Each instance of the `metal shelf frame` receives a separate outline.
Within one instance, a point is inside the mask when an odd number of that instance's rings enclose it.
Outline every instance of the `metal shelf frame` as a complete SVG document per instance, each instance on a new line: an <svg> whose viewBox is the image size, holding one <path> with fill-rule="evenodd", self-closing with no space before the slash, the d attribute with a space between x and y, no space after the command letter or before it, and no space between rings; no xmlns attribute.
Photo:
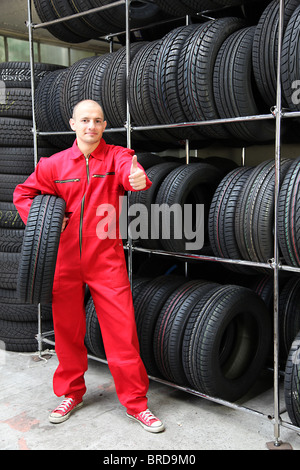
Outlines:
<svg viewBox="0 0 300 470"><path fill-rule="evenodd" d="M279 255L278 232L277 221L280 183L281 139L282 120L288 118L300 118L300 112L288 112L282 108L281 63L285 0L278 0L279 8L277 83L276 103L269 114L196 122L186 122L162 125L140 126L132 126L128 95L127 99L127 120L122 128L105 130L105 132L126 132L128 148L131 148L132 133L141 131L225 124L235 122L276 120L275 151L275 178L274 201L274 257L265 263L260 263L243 260L229 259L193 254L169 252L157 250L151 250L133 245L133 241L129 238L125 247L128 251L128 275L132 283L132 264L133 252L143 252L155 255L169 256L187 261L191 260L208 261L224 264L228 263L270 269L274 277L274 307L273 311L274 327L273 337L274 355L273 384L274 402L273 417L268 414L217 398L206 395L190 388L178 385L156 377L148 376L152 380L239 411L250 413L273 423L274 429L274 439L273 444L274 448L281 449L280 433L281 427L285 427L299 434L300 428L288 422L282 420L281 416L283 412L280 408L280 397L279 382L280 378L279 363L279 275L280 271L288 271L300 274L300 269L282 264ZM28 20L26 24L28 28L30 56L33 125L32 129L34 154L34 165L36 166L38 159L38 135L72 134L72 132L44 132L37 129L35 117L35 93L34 70L33 33L35 29L42 28L55 24L84 16L93 13L123 5L126 10L126 75L128 80L130 67L130 8L131 0L119 0L111 4L48 22L37 24L32 23L32 0L27 0L28 12ZM38 333L36 337L38 344L38 351L41 359L43 354L42 349L43 343L55 346L55 343L47 338L54 332L42 332L42 317L41 306L38 305ZM186 163L189 164L189 141L186 140ZM107 361L94 356L88 355L92 359L107 364ZM109 35L104 38L109 41L115 35ZM204 17L209 11L199 13ZM190 18L186 17L187 25Z"/></svg>

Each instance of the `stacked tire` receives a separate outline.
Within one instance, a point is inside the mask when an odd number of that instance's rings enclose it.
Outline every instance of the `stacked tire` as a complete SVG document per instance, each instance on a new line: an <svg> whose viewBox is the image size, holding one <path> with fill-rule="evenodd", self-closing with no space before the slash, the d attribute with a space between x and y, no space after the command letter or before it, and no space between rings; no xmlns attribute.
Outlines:
<svg viewBox="0 0 300 470"><path fill-rule="evenodd" d="M13 203L13 193L16 185L24 182L34 169L34 160L32 126L32 107L30 70L29 63L14 62L0 63L0 79L5 86L3 100L0 107L0 228L0 339L7 350L20 351L34 351L38 348L35 336L37 332L37 306L29 305L19 300L17 294L17 280L25 227ZM36 64L34 77L36 86L44 76L54 70L55 66L44 64ZM46 329L52 318L51 305L47 305L42 311ZM54 153L54 149L45 146L45 142L40 141L39 156L48 156Z"/></svg>

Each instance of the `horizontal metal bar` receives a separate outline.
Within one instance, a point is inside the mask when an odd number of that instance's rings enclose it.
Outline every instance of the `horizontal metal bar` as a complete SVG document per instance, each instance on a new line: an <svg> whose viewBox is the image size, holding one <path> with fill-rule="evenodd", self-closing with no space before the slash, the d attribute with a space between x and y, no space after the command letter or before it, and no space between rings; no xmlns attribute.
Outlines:
<svg viewBox="0 0 300 470"><path fill-rule="evenodd" d="M152 376L148 376L151 380L171 387L181 391L183 391L196 396L219 404L237 410L247 412L266 419L270 422L270 416L256 410L221 399L204 394L196 390L192 389L188 387L178 385L167 381L163 379L157 378Z"/></svg>
<svg viewBox="0 0 300 470"><path fill-rule="evenodd" d="M224 118L212 120L198 121L177 123L167 124L162 124L142 126L132 126L132 131L140 131L157 129L167 129L202 126L221 124L257 121L275 119L275 116L272 114L263 114L265 115L242 116L240 117Z"/></svg>
<svg viewBox="0 0 300 470"><path fill-rule="evenodd" d="M281 420L280 424L284 427L290 429L299 433L300 433L300 427L298 427L288 422Z"/></svg>
<svg viewBox="0 0 300 470"><path fill-rule="evenodd" d="M87 15L92 14L103 11L107 9L113 8L118 6L125 5L125 0L119 0L114 3L109 4L104 6L98 7L85 11L79 13L75 13L71 15L53 20L37 24L30 24L33 29L45 28L49 26L57 24L63 22L68 21L75 18L79 18Z"/></svg>
<svg viewBox="0 0 300 470"><path fill-rule="evenodd" d="M164 129L170 129L192 127L212 125L218 124L237 123L267 120L275 119L275 116L272 114L264 114L266 115L261 115L245 116L228 118L212 120L202 121L186 122L167 124L162 124L142 126L131 126L131 131L161 130ZM42 136L45 135L63 135L74 134L74 131L52 131L54 132L46 131L37 131L37 134ZM112 133L123 132L127 131L127 127L125 123L124 127L116 128L108 128L103 132L108 133ZM282 116L286 118L293 117L300 117L300 112L288 112Z"/></svg>
<svg viewBox="0 0 300 470"><path fill-rule="evenodd" d="M253 262L254 261L240 260L230 259L204 255L196 254L183 253L163 251L164 250L155 250L134 246L132 247L133 251L143 252L148 253L159 255L167 256L181 259L190 260L199 260L216 262L232 264L247 266L254 267L258 267L262 268L273 269L272 261L269 263Z"/></svg>

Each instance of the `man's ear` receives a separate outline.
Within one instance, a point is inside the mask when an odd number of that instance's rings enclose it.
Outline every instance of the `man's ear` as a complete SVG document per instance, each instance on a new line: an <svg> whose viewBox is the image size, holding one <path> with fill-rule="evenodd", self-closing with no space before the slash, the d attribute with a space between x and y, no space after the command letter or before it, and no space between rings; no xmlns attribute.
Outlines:
<svg viewBox="0 0 300 470"><path fill-rule="evenodd" d="M73 131L77 130L75 128L75 122L73 118L72 117L69 121L70 126Z"/></svg>

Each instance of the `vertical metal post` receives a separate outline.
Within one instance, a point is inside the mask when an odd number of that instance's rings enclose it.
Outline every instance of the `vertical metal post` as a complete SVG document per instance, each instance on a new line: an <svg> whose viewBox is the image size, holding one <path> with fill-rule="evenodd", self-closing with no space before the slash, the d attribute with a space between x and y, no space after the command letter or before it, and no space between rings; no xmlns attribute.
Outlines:
<svg viewBox="0 0 300 470"><path fill-rule="evenodd" d="M127 91L126 96L127 118L126 126L127 130L127 147L131 149L131 141L132 143L131 134L131 120L129 100L128 92L128 88L130 68L130 0L126 0L125 4L126 12L126 89ZM132 270L133 263L132 259L133 253L133 241L128 230L128 274L131 287L132 288L133 275ZM129 205L130 197L130 193L128 193L128 199L127 201L128 213L129 214L130 203Z"/></svg>
<svg viewBox="0 0 300 470"><path fill-rule="evenodd" d="M35 115L35 89L34 66L34 46L33 42L32 19L32 9L31 0L28 0L28 20L27 24L29 35L29 41L30 63L31 82L32 106L32 119L33 125L32 129L33 137L34 161L34 166L36 167L38 160L38 154L37 131ZM42 317L41 306L42 305L38 304L38 333L37 337L38 345L38 351L40 358L42 353Z"/></svg>
<svg viewBox="0 0 300 470"><path fill-rule="evenodd" d="M277 76L276 120L276 132L275 155L275 183L274 236L274 424L274 428L275 446L280 446L280 412L279 389L279 258L278 235L278 228L277 224L279 191L280 187L280 174L281 152L281 135L282 113L281 69L281 58L283 33L284 11L284 0L279 0L279 18L278 41L278 53Z"/></svg>

